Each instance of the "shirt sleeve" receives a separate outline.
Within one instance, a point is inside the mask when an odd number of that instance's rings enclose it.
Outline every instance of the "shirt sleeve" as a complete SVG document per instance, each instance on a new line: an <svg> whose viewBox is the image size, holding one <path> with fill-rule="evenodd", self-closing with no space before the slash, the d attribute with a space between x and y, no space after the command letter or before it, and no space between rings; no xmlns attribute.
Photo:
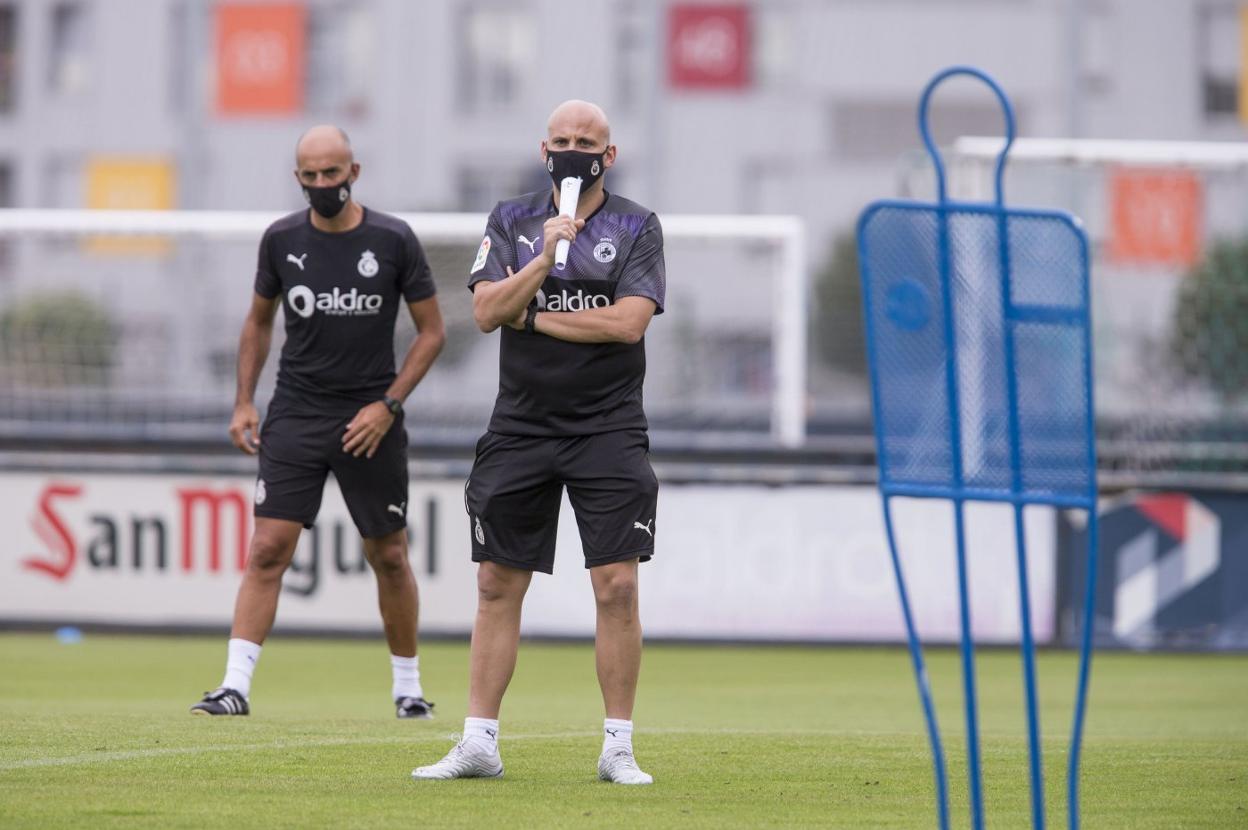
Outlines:
<svg viewBox="0 0 1248 830"><path fill-rule="evenodd" d="M267 299L274 299L282 293L282 284L272 260L271 230L266 230L259 245L257 268L254 289L256 293Z"/></svg>
<svg viewBox="0 0 1248 830"><path fill-rule="evenodd" d="M664 312L666 280L662 228L657 216L652 213L647 219L640 234L632 247L616 288L615 297L637 296L649 298L656 303L656 315Z"/></svg>
<svg viewBox="0 0 1248 830"><path fill-rule="evenodd" d="M507 267L515 268L516 258L512 238L502 217L501 203L494 208L489 217L485 235L479 247L470 271L468 285L470 289L479 281L499 281L508 277Z"/></svg>
<svg viewBox="0 0 1248 830"><path fill-rule="evenodd" d="M404 236L404 269L400 279L400 288L406 301L410 303L428 299L436 294L436 288L429 263L422 247L414 232L408 227Z"/></svg>

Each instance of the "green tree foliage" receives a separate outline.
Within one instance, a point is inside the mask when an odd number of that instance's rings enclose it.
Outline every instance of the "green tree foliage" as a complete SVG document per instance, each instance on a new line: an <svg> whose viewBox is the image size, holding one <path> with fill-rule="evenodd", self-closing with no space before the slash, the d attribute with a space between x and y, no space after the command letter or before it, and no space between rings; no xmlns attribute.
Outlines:
<svg viewBox="0 0 1248 830"><path fill-rule="evenodd" d="M107 310L88 297L76 292L43 292L27 295L0 313L0 371L14 381L43 386L67 386L104 383L114 363L120 332Z"/></svg>
<svg viewBox="0 0 1248 830"><path fill-rule="evenodd" d="M853 233L839 235L833 242L829 255L815 277L814 292L814 339L816 356L825 364L863 377L867 374L857 243Z"/></svg>
<svg viewBox="0 0 1248 830"><path fill-rule="evenodd" d="M1248 394L1248 237L1236 240L1223 240L1212 245L1204 258L1188 275L1180 291L1172 324L1171 351L1174 358L1185 373L1202 379L1226 401L1242 399Z"/></svg>

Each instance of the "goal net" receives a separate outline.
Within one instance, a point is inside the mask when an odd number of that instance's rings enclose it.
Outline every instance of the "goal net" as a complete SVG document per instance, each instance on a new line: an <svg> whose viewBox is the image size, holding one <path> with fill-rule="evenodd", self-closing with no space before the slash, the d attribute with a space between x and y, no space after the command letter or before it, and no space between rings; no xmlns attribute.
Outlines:
<svg viewBox="0 0 1248 830"><path fill-rule="evenodd" d="M1005 200L1016 206L1056 207L1082 218L1091 243L1097 422L1102 484L1154 484L1164 486L1227 485L1248 476L1248 144L1051 139L1019 139L1011 147L1005 181ZM981 201L993 199L993 166L1002 146L1001 138L961 137L945 151L951 198ZM931 165L917 155L904 162L899 189L912 197L931 198Z"/></svg>
<svg viewBox="0 0 1248 830"><path fill-rule="evenodd" d="M233 403L238 334L252 294L258 240L274 213L0 210L0 434L10 439L59 438L222 442ZM647 334L648 373L644 396L654 431L675 433L691 444L799 444L805 432L806 302L803 225L792 217L664 215L668 280L667 315L657 318ZM432 265L447 330L446 348L408 403L409 428L426 443L469 443L486 425L497 390L497 336L482 335L473 324L466 278L485 226L485 216L464 214L403 214L422 241ZM257 392L261 404L271 396L283 326L278 320L272 352ZM411 320L401 312L395 354L400 360L413 334Z"/></svg>

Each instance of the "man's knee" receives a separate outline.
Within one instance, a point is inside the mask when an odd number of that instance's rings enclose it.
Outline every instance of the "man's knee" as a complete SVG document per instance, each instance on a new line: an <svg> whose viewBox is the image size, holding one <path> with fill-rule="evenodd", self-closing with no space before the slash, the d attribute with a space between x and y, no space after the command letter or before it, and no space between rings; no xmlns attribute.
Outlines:
<svg viewBox="0 0 1248 830"><path fill-rule="evenodd" d="M490 562L483 562L478 570L477 583L479 601L484 604L489 603L516 601L524 596L530 577L528 573L517 569L509 568Z"/></svg>
<svg viewBox="0 0 1248 830"><path fill-rule="evenodd" d="M283 534L258 531L253 537L247 564L248 570L257 575L268 578L280 577L289 565L293 557L295 545Z"/></svg>
<svg viewBox="0 0 1248 830"><path fill-rule="evenodd" d="M595 597L599 609L619 612L631 612L636 608L638 595L637 573L634 567L621 563L617 565L602 566L601 571L594 580Z"/></svg>
<svg viewBox="0 0 1248 830"><path fill-rule="evenodd" d="M409 569L408 556L408 547L405 532L378 539L365 540L365 555L378 578L394 578L404 576Z"/></svg>

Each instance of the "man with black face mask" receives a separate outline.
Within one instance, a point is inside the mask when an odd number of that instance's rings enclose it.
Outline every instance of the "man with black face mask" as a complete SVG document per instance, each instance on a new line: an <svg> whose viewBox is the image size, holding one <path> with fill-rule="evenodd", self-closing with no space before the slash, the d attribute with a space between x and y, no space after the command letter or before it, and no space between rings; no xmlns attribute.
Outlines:
<svg viewBox="0 0 1248 830"><path fill-rule="evenodd" d="M361 206L350 195L359 173L346 133L335 126L315 126L297 142L295 176L310 207L274 222L261 239L252 303L240 338L236 405L229 430L232 441L242 452L260 457L254 502L255 527L243 580L237 596L225 675L221 686L190 708L193 714L248 715L252 672L274 621L282 576L291 562L302 528L313 526L327 473L332 470L363 541L365 554L376 575L380 610L391 655L392 697L399 718L431 718L433 706L423 698L417 652L418 590L407 559L406 511L408 499L407 442L402 405L439 353L445 338L431 273L420 243L405 221ZM253 395L270 347L274 317L284 299L285 335L274 395L262 431ZM401 305L406 307L419 331L396 375L393 349L395 322Z"/></svg>
<svg viewBox="0 0 1248 830"><path fill-rule="evenodd" d="M462 740L438 763L412 771L417 780L500 776L504 773L497 743L501 702L516 662L522 602L534 571L552 573L559 508L564 487L574 508L597 606L596 664L606 715L598 772L601 779L619 784L650 784L653 779L634 761L632 716L642 648L637 586L638 564L653 557L658 483L649 464L647 422L641 403L646 360L643 337L653 315L663 312L665 282L662 229L653 211L605 190L603 176L617 158L605 114L594 104L570 100L553 111L540 152L553 188L497 204L469 276L476 322L484 332L501 328L499 394L487 434L480 439L466 493L473 561L478 562L478 609L472 638L469 704ZM582 179L575 218L559 216L560 184L568 176ZM565 267L554 264L558 241L571 242Z"/></svg>

